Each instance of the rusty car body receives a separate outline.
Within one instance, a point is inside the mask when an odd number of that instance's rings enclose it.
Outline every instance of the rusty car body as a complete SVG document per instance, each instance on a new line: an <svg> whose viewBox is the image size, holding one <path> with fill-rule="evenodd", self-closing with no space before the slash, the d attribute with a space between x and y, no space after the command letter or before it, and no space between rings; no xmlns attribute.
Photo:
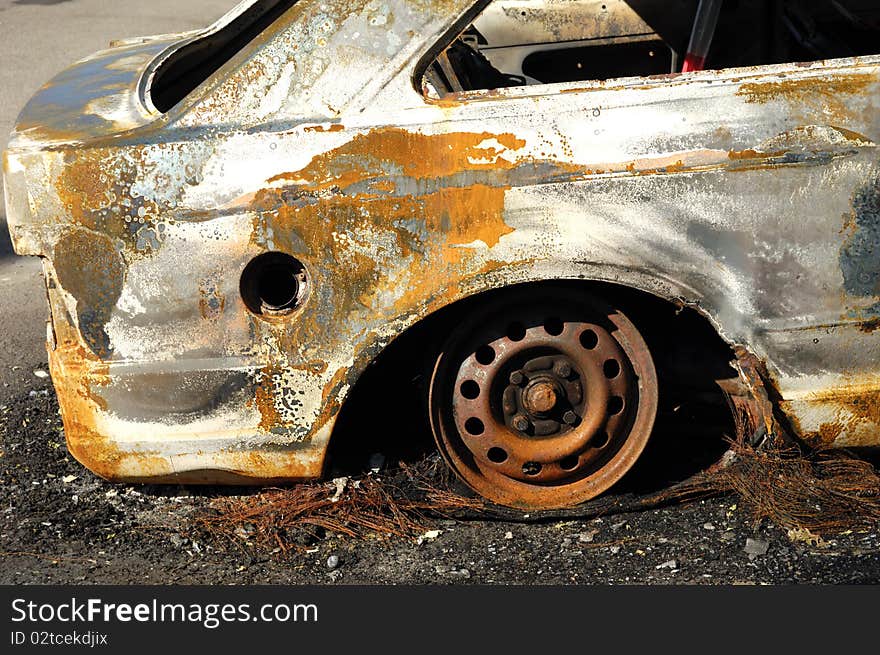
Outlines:
<svg viewBox="0 0 880 655"><path fill-rule="evenodd" d="M798 437L820 447L880 446L880 57L873 54L669 74L543 82L531 78L487 88L443 88L442 68L431 68L487 4L473 0L245 1L206 31L122 41L73 65L41 89L22 111L4 158L8 222L17 254L41 256L51 314L47 335L50 364L70 452L97 475L113 481L273 483L320 477L337 414L366 366L405 330L459 300L509 287L563 280L633 289L700 313L735 351L740 384L764 396L757 422L772 431L782 422ZM644 433L623 458L601 481L549 497L540 495L580 467L586 433L572 452L554 435L552 453L541 451L540 420L513 411L495 431L517 431L522 456L466 442L440 448L455 469L500 467L470 485L500 503L551 507L579 502L609 488L639 455L653 423L650 353L608 297L584 302L584 317L553 330L536 317L522 333L546 350L549 336L574 329L601 340L613 336L602 358L621 358L623 392L592 381L603 362L542 360L517 371L503 369L505 399L543 417L565 393L578 412L553 425L556 432L588 424L594 433L612 419L590 415L591 405L639 404L622 429ZM641 3L572 1L599 26ZM477 350L452 366L452 378L486 375ZM661 38L629 19L616 21L639 42ZM506 1L508 19L534 14L536 2ZM569 36L558 30L520 43L583 41L590 35ZM558 377L535 386L528 370L543 367ZM572 303L550 291L535 303ZM518 338L494 345L499 359ZM446 428L461 431L463 417L452 416ZM678 45L662 66L677 65ZM668 3L692 12L696 2ZM491 477L505 477L496 494Z"/></svg>

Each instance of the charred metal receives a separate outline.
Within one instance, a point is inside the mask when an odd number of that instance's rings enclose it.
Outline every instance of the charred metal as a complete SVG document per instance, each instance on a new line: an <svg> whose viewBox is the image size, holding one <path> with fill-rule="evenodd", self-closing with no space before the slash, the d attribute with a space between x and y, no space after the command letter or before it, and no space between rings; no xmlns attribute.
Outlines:
<svg viewBox="0 0 880 655"><path fill-rule="evenodd" d="M245 1L205 31L124 41L74 64L39 91L21 113L4 159L8 222L17 253L42 257L50 307L49 357L70 451L96 474L111 480L244 483L289 481L321 476L337 414L370 361L408 328L459 301L508 287L565 280L619 285L698 311L735 352L736 378L721 382L741 431L759 439L786 429L820 447L880 446L880 160L880 59L875 50L880 2L797 2L741 2L722 10L716 43L730 45L744 24L756 24L754 41L737 51L725 46L703 69L681 74L697 3L621 2L506 0L301 0L297 2ZM456 362L439 361L437 374L459 393L433 419L446 460L471 486L504 504L546 506L576 503L607 489L635 460L650 435L657 392L651 356L629 318L608 297L583 301L583 315L563 315L556 335L533 310L522 310L523 335L506 333L511 316L473 326L474 335L494 326ZM497 399L478 408L467 394L496 393L481 375L502 380ZM535 486L565 479L559 494L530 496ZM493 343L500 355L493 365L479 363L478 349ZM499 435L488 450L474 440L482 433ZM619 455L601 455L601 432ZM615 470L590 477L613 459Z"/></svg>

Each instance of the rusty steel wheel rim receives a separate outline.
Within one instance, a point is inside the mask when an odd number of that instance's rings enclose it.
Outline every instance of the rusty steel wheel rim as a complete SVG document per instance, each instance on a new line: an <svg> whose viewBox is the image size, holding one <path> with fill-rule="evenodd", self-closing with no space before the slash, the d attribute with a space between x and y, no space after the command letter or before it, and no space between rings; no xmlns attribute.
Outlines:
<svg viewBox="0 0 880 655"><path fill-rule="evenodd" d="M432 375L429 399L432 429L442 456L463 481L486 498L503 505L528 508L554 508L574 505L599 495L620 479L641 454L651 433L657 409L657 379L651 355L636 327L619 311L603 302L567 288L507 294L472 313L446 342Z"/></svg>

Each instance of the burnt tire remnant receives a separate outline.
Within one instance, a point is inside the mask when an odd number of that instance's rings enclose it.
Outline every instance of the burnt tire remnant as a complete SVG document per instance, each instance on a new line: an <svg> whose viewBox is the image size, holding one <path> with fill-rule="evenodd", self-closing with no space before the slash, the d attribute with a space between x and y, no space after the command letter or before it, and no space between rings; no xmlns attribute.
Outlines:
<svg viewBox="0 0 880 655"><path fill-rule="evenodd" d="M501 505L542 509L575 505L605 492L628 471L648 443L657 409L657 378L650 352L635 326L616 308L575 288L520 287L513 293L499 293L458 328L444 346L431 379L430 400L432 429L440 451L453 470L478 493Z"/></svg>

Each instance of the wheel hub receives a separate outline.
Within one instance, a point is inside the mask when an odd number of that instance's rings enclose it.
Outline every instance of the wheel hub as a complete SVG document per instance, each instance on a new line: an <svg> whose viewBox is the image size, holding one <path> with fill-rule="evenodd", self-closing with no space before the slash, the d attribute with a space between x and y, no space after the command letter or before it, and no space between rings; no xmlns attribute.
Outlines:
<svg viewBox="0 0 880 655"><path fill-rule="evenodd" d="M501 395L506 425L521 433L536 436L544 436L558 433L577 423L584 411L583 374L568 357L560 354L556 356L541 356L528 360L522 368L514 370L509 377L509 383Z"/></svg>
<svg viewBox="0 0 880 655"><path fill-rule="evenodd" d="M556 406L558 398L556 385L550 380L537 380L529 384L522 396L522 402L526 409L533 415L544 415Z"/></svg>

